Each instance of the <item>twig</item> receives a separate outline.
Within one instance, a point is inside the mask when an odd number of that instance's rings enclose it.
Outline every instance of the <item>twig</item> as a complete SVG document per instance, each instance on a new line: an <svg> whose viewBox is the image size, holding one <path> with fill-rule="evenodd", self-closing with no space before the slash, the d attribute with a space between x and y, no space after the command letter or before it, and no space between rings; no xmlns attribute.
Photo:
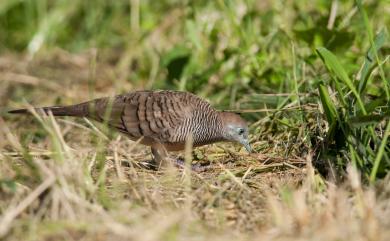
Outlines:
<svg viewBox="0 0 390 241"><path fill-rule="evenodd" d="M328 20L327 29L332 30L334 26L334 24L337 14L338 4L338 0L333 0L332 3L331 8L330 15Z"/></svg>

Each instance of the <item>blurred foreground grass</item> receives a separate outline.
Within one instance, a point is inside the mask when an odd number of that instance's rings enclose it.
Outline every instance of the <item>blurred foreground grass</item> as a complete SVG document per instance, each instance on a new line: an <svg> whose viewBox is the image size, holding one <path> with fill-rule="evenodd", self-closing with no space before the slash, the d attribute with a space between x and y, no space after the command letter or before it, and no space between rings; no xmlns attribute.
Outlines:
<svg viewBox="0 0 390 241"><path fill-rule="evenodd" d="M87 121L62 118L19 117L4 115L0 120L0 239L26 240L251 240L260 238L266 240L388 240L390 236L390 144L389 104L390 96L389 73L389 46L390 7L387 1L252 1L146 1L132 0L128 1L2 0L0 4L0 99L1 111L30 104L38 106L76 103L91 98L138 89L175 89L191 91L207 99L217 108L241 111L251 124L251 141L256 153L250 156L233 144L219 144L197 149L194 156L195 161L213 163L215 168L199 174L180 171L152 172L139 167L139 163L150 158L146 149Z"/></svg>

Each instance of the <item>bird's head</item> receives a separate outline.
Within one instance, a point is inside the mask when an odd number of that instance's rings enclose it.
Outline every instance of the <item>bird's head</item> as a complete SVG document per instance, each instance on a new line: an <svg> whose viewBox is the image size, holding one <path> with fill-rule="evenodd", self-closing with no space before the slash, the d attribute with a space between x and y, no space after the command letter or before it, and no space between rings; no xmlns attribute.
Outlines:
<svg viewBox="0 0 390 241"><path fill-rule="evenodd" d="M224 130L224 134L223 134L226 141L229 141L241 143L246 149L248 152L252 152L251 147L249 143L248 134L248 126L245 120L242 119L241 116L235 113L229 112L220 112L222 117Z"/></svg>

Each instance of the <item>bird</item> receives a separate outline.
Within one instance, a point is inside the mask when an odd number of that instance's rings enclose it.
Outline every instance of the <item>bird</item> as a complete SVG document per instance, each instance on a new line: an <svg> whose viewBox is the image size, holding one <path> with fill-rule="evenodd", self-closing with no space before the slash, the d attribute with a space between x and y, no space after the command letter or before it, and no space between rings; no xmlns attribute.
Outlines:
<svg viewBox="0 0 390 241"><path fill-rule="evenodd" d="M248 137L249 133L247 122L237 113L216 110L209 102L189 92L168 90L138 90L110 97L99 98L73 105L63 106L55 106L34 108L38 111L42 111L47 114L51 112L53 116L62 116L83 117L104 123L123 134L133 141L138 141L142 144L150 147L153 158L153 162L157 167L161 167L173 161L168 152L184 150L187 141L192 137L193 147L197 147L218 142L236 142L244 146L248 152L252 152ZM28 108L8 111L12 114L29 114Z"/></svg>

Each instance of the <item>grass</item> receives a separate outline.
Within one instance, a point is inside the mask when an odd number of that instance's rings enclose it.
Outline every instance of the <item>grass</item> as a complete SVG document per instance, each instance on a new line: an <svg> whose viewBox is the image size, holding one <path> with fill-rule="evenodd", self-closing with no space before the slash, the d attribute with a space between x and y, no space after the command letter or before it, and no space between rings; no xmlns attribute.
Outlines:
<svg viewBox="0 0 390 241"><path fill-rule="evenodd" d="M20 1L6 0L0 2L0 151L0 240L251 240L261 238L265 240L389 240L390 222L389 99L389 8L385 1L252 1L138 1L90 1L38 0ZM195 149L192 158L194 162L211 163L214 168L201 173L172 169L156 172L142 168L142 162L151 158L148 149L93 122L68 118L9 116L6 111L17 107L68 104L136 89L175 89L191 91L207 99L217 108L239 111L250 122L251 142L255 153L249 154L237 145L222 143ZM179 154L191 159L189 151Z"/></svg>

